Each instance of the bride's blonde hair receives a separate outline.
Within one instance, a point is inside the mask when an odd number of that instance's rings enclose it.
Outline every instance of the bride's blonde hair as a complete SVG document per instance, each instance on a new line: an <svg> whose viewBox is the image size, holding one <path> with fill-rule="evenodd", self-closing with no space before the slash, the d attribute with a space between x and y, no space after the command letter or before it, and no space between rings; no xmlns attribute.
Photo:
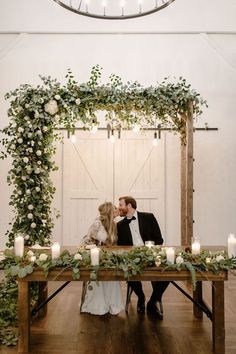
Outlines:
<svg viewBox="0 0 236 354"><path fill-rule="evenodd" d="M116 207L110 202L106 202L102 204L98 207L98 209L100 214L100 218L101 222L104 227L106 231L108 236L106 242L106 244L111 245L115 243L117 239L116 228L116 224L114 221L114 212Z"/></svg>

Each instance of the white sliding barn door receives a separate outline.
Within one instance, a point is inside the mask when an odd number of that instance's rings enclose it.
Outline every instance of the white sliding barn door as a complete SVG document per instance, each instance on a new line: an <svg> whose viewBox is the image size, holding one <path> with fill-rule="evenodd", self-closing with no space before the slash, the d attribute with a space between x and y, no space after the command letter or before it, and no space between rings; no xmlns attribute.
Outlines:
<svg viewBox="0 0 236 354"><path fill-rule="evenodd" d="M111 201L118 205L118 198L123 195L131 195L137 199L139 211L150 211L155 214L164 233L165 229L165 182L164 178L165 174L165 163L164 154L165 142L164 135L157 147L153 147L152 142L153 133L147 133L147 135L142 137L129 132L123 133L121 139L112 144L108 141L106 132L100 131L93 135L83 132L77 132L77 139L75 144L72 144L70 140L65 138L63 146L62 159L62 166L59 167L63 169L62 217L63 219L62 241L64 245L78 245L98 213L97 209L100 204L106 201Z"/></svg>

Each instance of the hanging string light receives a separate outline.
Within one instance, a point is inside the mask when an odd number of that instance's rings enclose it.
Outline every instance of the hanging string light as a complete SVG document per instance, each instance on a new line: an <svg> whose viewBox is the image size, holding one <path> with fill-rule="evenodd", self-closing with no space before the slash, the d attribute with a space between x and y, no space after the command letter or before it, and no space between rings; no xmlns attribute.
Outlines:
<svg viewBox="0 0 236 354"><path fill-rule="evenodd" d="M117 6L117 0L93 0L90 4L89 0L52 0L64 8L78 14L90 17L101 19L119 20L124 19L128 19L135 18L152 14L165 8L176 0L145 0L145 3L141 0L120 0L120 6Z"/></svg>

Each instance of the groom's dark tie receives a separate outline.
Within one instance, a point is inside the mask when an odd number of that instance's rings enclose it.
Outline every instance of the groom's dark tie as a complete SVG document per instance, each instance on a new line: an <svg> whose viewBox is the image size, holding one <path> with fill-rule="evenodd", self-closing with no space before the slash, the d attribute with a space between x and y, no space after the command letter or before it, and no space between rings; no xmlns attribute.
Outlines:
<svg viewBox="0 0 236 354"><path fill-rule="evenodd" d="M131 218L129 218L125 217L125 221L129 224L132 220L136 220L136 217L134 216Z"/></svg>

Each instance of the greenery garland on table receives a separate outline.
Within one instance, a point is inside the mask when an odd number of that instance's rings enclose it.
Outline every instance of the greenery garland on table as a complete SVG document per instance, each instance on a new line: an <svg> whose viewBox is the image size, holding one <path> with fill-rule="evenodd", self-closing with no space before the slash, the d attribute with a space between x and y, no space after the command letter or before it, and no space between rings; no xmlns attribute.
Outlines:
<svg viewBox="0 0 236 354"><path fill-rule="evenodd" d="M49 244L53 226L51 203L55 190L50 178L51 172L57 169L53 160L55 149L54 142L61 138L58 129L62 127L72 132L77 124L85 130L90 130L94 125L98 125L97 112L101 110L106 110L106 121L114 128L131 128L138 123L142 128L151 127L157 128L158 122L171 128L175 133L179 133L183 143L185 135L185 124L190 102L192 102L194 117L199 116L202 112L202 108L206 103L195 90L191 88L184 78L180 77L176 83L170 83L166 77L160 85L144 88L137 82L129 82L125 83L116 75L111 75L110 80L107 84L100 84L101 70L98 65L92 68L89 82L78 84L69 70L66 76L67 80L66 85L61 85L58 81L49 77L41 77L43 84L35 87L28 84L22 85L17 89L6 94L6 99L10 99L10 107L8 111L9 123L2 131L4 135L1 141L4 149L1 154L1 158L12 157L12 167L8 175L8 184L15 187L9 201L15 212L15 215L11 229L8 233L8 246L13 246L15 234L21 231L25 236L25 244L29 246L39 242L41 246Z"/></svg>
<svg viewBox="0 0 236 354"><path fill-rule="evenodd" d="M236 258L229 258L225 251L211 252L204 250L198 255L194 255L189 252L181 250L176 250L176 256L174 265L167 262L166 251L164 248L156 247L135 247L129 251L121 250L110 250L102 249L100 253L100 262L99 266L91 267L90 251L81 246L75 254L71 254L66 249L58 259L52 259L50 254L45 251L39 250L25 252L23 259L15 256L13 250L6 250L5 255L0 262L0 268L5 269L7 282L0 284L1 291L0 300L0 343L8 345L16 345L16 333L10 329L17 323L17 285L16 281L17 277L23 278L32 273L36 269L42 269L47 278L51 270L61 268L55 278L65 270L71 269L73 278L76 280L80 278L80 272L81 268L90 270L90 277L91 281L96 281L98 273L100 269L112 269L122 271L126 280L136 275L141 274L144 268L151 267L157 267L160 271L165 270L186 270L190 271L194 289L196 284L196 273L199 272L203 275L209 271L218 274L220 271L236 269ZM32 291L32 298L34 302L37 297L37 291Z"/></svg>

